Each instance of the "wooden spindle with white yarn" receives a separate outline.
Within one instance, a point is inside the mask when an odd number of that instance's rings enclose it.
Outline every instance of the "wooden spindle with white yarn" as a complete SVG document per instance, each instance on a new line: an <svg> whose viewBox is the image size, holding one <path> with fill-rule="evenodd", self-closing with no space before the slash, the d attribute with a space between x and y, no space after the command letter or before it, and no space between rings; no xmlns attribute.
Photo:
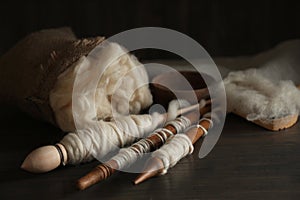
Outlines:
<svg viewBox="0 0 300 200"><path fill-rule="evenodd" d="M212 119L211 121L210 113L207 113L199 122L199 124L191 128L184 134L178 134L169 140L164 146L153 153L151 158L147 162L143 173L138 176L134 181L134 184L138 184L152 177L165 174L169 168L173 167L177 162L188 154L191 154L193 150L193 144L198 141L201 137L206 135L208 130L213 124Z"/></svg>
<svg viewBox="0 0 300 200"><path fill-rule="evenodd" d="M146 138L139 141L127 148L121 149L119 153L111 159L103 164L96 166L93 170L83 177L77 181L77 185L78 189L83 190L107 178L112 175L115 171L131 165L140 157L145 153L151 152L161 147L167 140L169 138L179 132L182 132L192 124L197 122L199 115L199 111L197 112L191 112L183 116L177 118L171 122L166 124L164 128L159 130L155 132L151 135ZM210 111L210 101L207 101L201 106L200 111L200 116Z"/></svg>
<svg viewBox="0 0 300 200"><path fill-rule="evenodd" d="M73 162L70 162L70 152L67 151L65 147L62 143L58 143L54 146L55 145L49 145L38 148L30 153L25 159L21 166L21 168L27 171L34 173L41 173L50 171L58 167L58 166L68 164ZM199 103L194 105L190 106L177 111L177 115L179 115L190 111L195 109L199 107ZM165 119L167 118L167 114L162 114L161 117ZM75 138L75 133L70 133L74 136Z"/></svg>

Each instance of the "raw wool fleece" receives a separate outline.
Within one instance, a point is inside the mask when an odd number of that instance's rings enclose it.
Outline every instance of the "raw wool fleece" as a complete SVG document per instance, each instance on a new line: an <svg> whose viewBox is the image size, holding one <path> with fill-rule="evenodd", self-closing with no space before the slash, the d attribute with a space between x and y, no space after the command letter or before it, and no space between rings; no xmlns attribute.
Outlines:
<svg viewBox="0 0 300 200"><path fill-rule="evenodd" d="M104 37L98 37L79 39L76 37L70 28L64 27L62 28L41 30L30 34L24 38L13 47L0 58L0 69L2 78L0 80L0 103L11 104L18 107L25 112L37 119L49 122L59 127L65 131L75 131L73 119L70 110L71 104L72 88L73 78L77 64L91 52L96 47L104 41ZM146 106L152 104L152 97L148 88L146 86L137 90L135 97L132 97L130 104L130 112L136 113ZM126 72L134 66L141 65L133 56L125 55L113 64L110 69L114 72L119 70L121 75ZM107 94L102 95L99 90L97 97L98 102L104 103L106 109L108 103ZM109 116L109 111L104 110L99 103L97 109L100 118ZM132 81L133 86L140 79L149 80L145 73L141 73L139 77ZM50 93L59 95L53 98L50 97ZM104 92L112 89L105 86ZM130 84L122 86L132 88ZM108 71L106 76L110 76ZM111 78L112 81L117 78ZM123 91L128 92L125 88ZM113 83L108 85L113 86Z"/></svg>
<svg viewBox="0 0 300 200"><path fill-rule="evenodd" d="M138 114L143 109L151 105L152 103L152 96L147 84L142 83L148 83L148 76L144 67L134 56L127 53L125 53L125 49L116 43L108 43L108 46L104 47L99 54L100 65L103 64L101 60L110 62L109 59L117 58L116 60L112 60L112 63L106 68L101 77L96 90L95 102L97 113L97 119L108 119L112 118L115 111L119 114L123 115L132 114ZM58 77L56 84L50 94L50 100L51 106L55 113L56 120L60 127L65 131L71 131L75 130L72 107L72 94L75 78L80 69L83 74L82 70L89 70L89 68L79 69L85 61L86 62L93 66L93 62L89 62L87 57L83 56L80 60ZM81 86L88 85L91 79L82 79ZM88 114L80 113L80 116L89 116ZM115 100L114 105L112 105L112 95ZM96 66L100 68L106 66ZM141 88L140 85L144 85Z"/></svg>
<svg viewBox="0 0 300 200"><path fill-rule="evenodd" d="M288 80L286 81L280 81L274 82L262 75L258 69L249 69L244 71L231 72L224 81L226 90L227 100L228 112L238 113L243 116L246 116L249 121L260 120L269 120L281 118L290 115L299 114L300 104L300 92L293 82Z"/></svg>
<svg viewBox="0 0 300 200"><path fill-rule="evenodd" d="M251 58L243 59L237 62L240 65L258 67L241 71L236 71L230 72L224 80L227 98L228 112L234 112L247 117L249 121L262 120L266 121L281 118L290 115L299 114L300 106L300 92L295 85L300 83L300 40L293 40L291 41L285 42L266 52L261 53Z"/></svg>

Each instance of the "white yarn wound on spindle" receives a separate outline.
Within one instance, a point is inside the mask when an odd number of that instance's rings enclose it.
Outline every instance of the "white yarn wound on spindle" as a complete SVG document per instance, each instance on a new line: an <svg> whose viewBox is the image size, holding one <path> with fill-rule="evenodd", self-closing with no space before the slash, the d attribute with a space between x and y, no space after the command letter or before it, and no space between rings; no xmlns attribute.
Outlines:
<svg viewBox="0 0 300 200"><path fill-rule="evenodd" d="M203 116L204 117L199 120L199 123L203 121L208 121L210 124L209 128L212 128L214 123L213 124L213 120L211 119L211 113L206 113L210 115L206 115L206 114ZM210 117L210 118L206 118L209 117Z"/></svg>
<svg viewBox="0 0 300 200"><path fill-rule="evenodd" d="M158 158L162 160L164 167L163 172L162 170L161 174L166 174L169 168L173 167L179 160L187 155L192 153L194 149L193 145L191 141L186 134L178 134L170 138L169 138L166 144L152 154L152 157Z"/></svg>
<svg viewBox="0 0 300 200"><path fill-rule="evenodd" d="M208 132L202 125L198 124L195 126L199 129L200 128L203 132L204 133L202 137L205 137L208 133Z"/></svg>
<svg viewBox="0 0 300 200"><path fill-rule="evenodd" d="M175 119L175 120L167 122L166 125L171 125L175 128L177 133L183 132L187 127L191 126L191 121L187 118L185 116L181 116L181 117ZM174 100L170 102L168 112L168 118L174 117L174 116L177 111L175 112L173 111L180 108L185 107L190 105L186 100L180 99L178 100ZM201 108L205 107L206 103L207 102L203 99L201 99L199 103L199 108ZM200 115L200 111L199 114ZM200 117L202 116L198 116Z"/></svg>
<svg viewBox="0 0 300 200"><path fill-rule="evenodd" d="M149 153L151 151L151 147L147 142L148 140L151 144L151 141L146 138L145 139L141 139L141 140L134 144L134 146L138 146L138 148L130 146L131 147L126 148L122 148L117 155L116 155L111 159L116 161L119 167L119 169L130 166L132 164L145 153ZM169 122L170 123L179 130L185 131L183 130L187 129L191 124L191 121L187 118L183 116L179 117L174 120ZM166 132L168 132L173 137L173 133L169 130L165 128L159 128L152 134L150 135L155 135L160 138L162 144L164 144L168 139ZM184 119L184 123L181 123L181 120L177 120L179 119Z"/></svg>
<svg viewBox="0 0 300 200"><path fill-rule="evenodd" d="M151 115L139 115L121 116L114 120L115 121L108 122L101 120L96 123L92 123L88 129L78 130L74 133L70 133L63 138L60 143L64 145L68 153L68 164L78 164L84 162L90 161L94 158L101 158L108 154L108 153L126 145L128 145L135 141L137 137L138 138L144 137L148 133L153 131L159 125L164 122L164 118L162 114L154 113Z"/></svg>
<svg viewBox="0 0 300 200"><path fill-rule="evenodd" d="M118 165L118 169L122 169L126 167L128 167L132 164L144 153L149 152L151 147L150 146L147 142L148 141L143 139L134 144L136 145L134 146L139 146L139 149L133 148L132 147L124 148L120 149L120 150L117 155L112 158L112 160L116 161Z"/></svg>
<svg viewBox="0 0 300 200"><path fill-rule="evenodd" d="M165 128L163 128L156 130L157 131L153 134L151 135L155 135L159 137L163 144L164 143L167 141L168 137L167 133L169 133L169 135L173 135L175 134L171 131Z"/></svg>
<svg viewBox="0 0 300 200"><path fill-rule="evenodd" d="M102 158L109 153L134 142L137 138L141 138L146 136L165 121L165 118L162 114L154 113L151 115L140 115L120 116L116 119L114 121L108 122L101 120L96 123L91 124L88 129L78 130L74 133L70 133L63 138L60 143L64 145L68 153L68 164L77 164L90 161L95 158L99 159ZM170 106L168 110L168 118L174 119L178 116L173 114L177 112L180 107L175 105L174 102L174 106Z"/></svg>
<svg viewBox="0 0 300 200"><path fill-rule="evenodd" d="M185 116L181 116L172 121L167 122L166 125L171 125L176 129L176 133L179 133L183 131L188 127L191 125L191 121L186 117Z"/></svg>
<svg viewBox="0 0 300 200"><path fill-rule="evenodd" d="M187 155L192 153L194 149L192 142L188 137L188 136L182 133L178 134L173 137L169 138L167 142L159 149L153 152L151 156L162 160L164 167L164 168L161 173L161 175L166 174L169 168L173 167L178 161ZM205 121L211 122L210 123L209 129L213 127L213 120L210 119L211 115L211 112L204 114L204 117L198 122ZM201 128L204 133L203 137L204 137L208 134L208 130L205 129L202 125L198 124L189 128L190 129L197 127L197 128Z"/></svg>

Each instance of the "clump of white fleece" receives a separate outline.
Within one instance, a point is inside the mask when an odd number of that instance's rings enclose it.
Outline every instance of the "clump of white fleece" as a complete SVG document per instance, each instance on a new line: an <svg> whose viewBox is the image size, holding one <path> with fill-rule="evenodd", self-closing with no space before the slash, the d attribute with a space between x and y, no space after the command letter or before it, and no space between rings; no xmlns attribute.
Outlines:
<svg viewBox="0 0 300 200"><path fill-rule="evenodd" d="M228 112L234 112L247 117L247 119L251 121L256 120L270 120L283 117L290 115L299 114L300 108L300 92L293 82L290 80L285 80L271 79L264 74L269 74L265 67L260 69L249 69L241 71L230 72L224 81L227 98ZM270 70L269 72L274 74L274 71Z"/></svg>
<svg viewBox="0 0 300 200"><path fill-rule="evenodd" d="M95 99L86 99L89 101L95 100L95 105L97 112L97 116L95 116L98 120L112 118L113 114L136 114L152 104L152 96L147 84L143 84L148 82L148 76L144 67L134 56L127 53L125 49L116 43L109 43L107 47L103 48L99 54L100 55L98 59L104 59L97 62L100 68L106 67L101 65L101 63L106 63L113 58L117 58L104 71L96 88ZM49 98L51 106L55 114L56 120L60 128L65 131L74 131L75 129L72 108L72 96L74 81L76 76L79 72L83 74L82 70L88 70L90 68L80 69L81 64L84 62L89 62L87 57L82 57L79 61L59 76ZM80 87L86 87L92 78L83 78L84 82L80 83ZM83 116L88 116L84 112L79 114ZM112 101L114 97L116 101ZM112 106L112 102L116 103ZM126 76L124 80L121 79Z"/></svg>

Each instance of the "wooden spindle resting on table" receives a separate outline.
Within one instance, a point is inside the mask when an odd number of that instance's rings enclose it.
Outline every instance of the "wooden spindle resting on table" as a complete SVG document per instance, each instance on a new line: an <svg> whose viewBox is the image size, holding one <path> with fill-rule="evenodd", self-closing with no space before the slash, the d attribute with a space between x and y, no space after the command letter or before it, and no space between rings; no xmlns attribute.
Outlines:
<svg viewBox="0 0 300 200"><path fill-rule="evenodd" d="M148 153L157 149L161 147L166 141L170 136L179 132L178 128L171 124L167 124L161 131L158 131L146 138L139 141L128 148L124 149L124 151L130 151L134 152L135 159L130 160L135 160L144 153ZM120 166L116 158L121 154L122 149L119 154L103 164L101 164L96 167L90 172L86 175L77 181L77 185L78 189L83 190L107 178L113 174L117 170L121 169L123 166ZM199 112L191 112L184 116L192 123L198 122ZM205 103L206 105L200 109L200 115L202 115L209 112L211 108L210 106L211 102L210 100ZM134 164L126 162L125 166L127 166ZM180 118L174 119L179 121L184 119ZM148 149L143 147L148 146Z"/></svg>
<svg viewBox="0 0 300 200"><path fill-rule="evenodd" d="M134 184L138 184L152 177L163 174L166 167L161 159L156 157L151 157L147 162L144 171L145 172L141 174L134 180ZM208 129L212 126L212 122L210 117L208 117L201 120L200 119L199 125L189 129L185 134L193 144L199 140L199 138L200 138L206 134ZM178 158L178 162L180 159L182 158Z"/></svg>
<svg viewBox="0 0 300 200"><path fill-rule="evenodd" d="M65 146L60 143L55 144L57 145L49 145L38 148L33 151L28 155L24 161L21 166L21 168L27 171L34 173L42 173L50 171L56 168L61 165L69 164L70 155L69 155L67 150L66 150ZM199 104L196 104L191 106L183 108L177 111L176 116L190 111L199 108ZM162 118L162 122L166 120L168 114L164 113L166 114L161 114Z"/></svg>

